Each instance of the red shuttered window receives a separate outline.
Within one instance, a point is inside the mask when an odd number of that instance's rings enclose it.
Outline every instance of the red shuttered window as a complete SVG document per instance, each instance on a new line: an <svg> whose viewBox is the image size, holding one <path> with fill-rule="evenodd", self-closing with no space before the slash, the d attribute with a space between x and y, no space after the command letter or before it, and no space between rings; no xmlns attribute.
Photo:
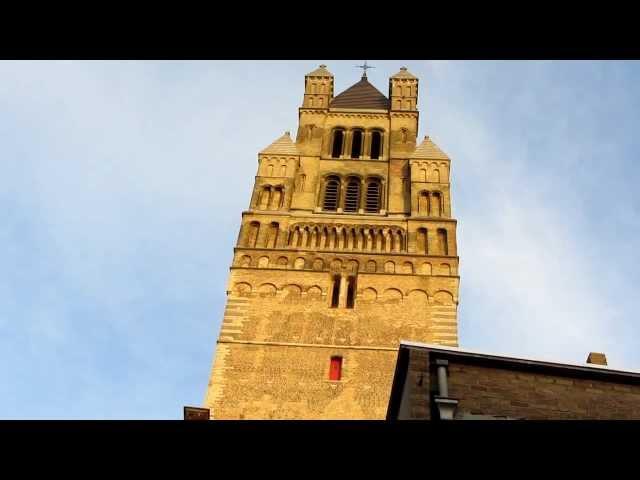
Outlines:
<svg viewBox="0 0 640 480"><path fill-rule="evenodd" d="M335 357L331 357L330 367L329 374L329 380L341 380L342 357Z"/></svg>

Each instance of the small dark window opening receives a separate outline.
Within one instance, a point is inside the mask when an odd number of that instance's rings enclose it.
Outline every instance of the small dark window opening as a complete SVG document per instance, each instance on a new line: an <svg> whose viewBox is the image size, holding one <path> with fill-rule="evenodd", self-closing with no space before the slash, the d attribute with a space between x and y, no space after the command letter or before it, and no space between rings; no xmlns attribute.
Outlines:
<svg viewBox="0 0 640 480"><path fill-rule="evenodd" d="M344 134L342 130L335 130L334 135L332 149L332 158L340 158L341 154L342 154Z"/></svg>
<svg viewBox="0 0 640 480"><path fill-rule="evenodd" d="M419 228L417 231L417 253L423 255L428 255L428 240L427 229L423 228Z"/></svg>
<svg viewBox="0 0 640 480"><path fill-rule="evenodd" d="M379 159L381 152L382 142L382 138L380 132L374 131L371 137L371 148L370 159Z"/></svg>
<svg viewBox="0 0 640 480"><path fill-rule="evenodd" d="M376 180L371 180L367 186L365 211L368 213L375 213L379 212L380 208L380 183Z"/></svg>
<svg viewBox="0 0 640 480"><path fill-rule="evenodd" d="M342 361L342 357L337 356L333 356L330 361L329 378L330 380L335 381L341 380Z"/></svg>
<svg viewBox="0 0 640 480"><path fill-rule="evenodd" d="M323 205L323 210L328 211L336 211L338 204L338 198L340 186L339 180L335 177L330 177L326 182L324 198Z"/></svg>
<svg viewBox="0 0 640 480"><path fill-rule="evenodd" d="M352 143L351 158L360 158L362 151L362 132L356 129L353 133Z"/></svg>
<svg viewBox="0 0 640 480"><path fill-rule="evenodd" d="M437 232L438 240L440 245L439 246L440 254L445 256L448 255L447 233L448 232L444 229L438 229Z"/></svg>
<svg viewBox="0 0 640 480"><path fill-rule="evenodd" d="M346 308L354 308L355 300L356 285L355 284L355 277L349 277L348 282L347 296L346 303Z"/></svg>
<svg viewBox="0 0 640 480"><path fill-rule="evenodd" d="M345 198L344 211L347 212L357 212L359 208L360 198L360 179L354 178L349 180L347 185Z"/></svg>
<svg viewBox="0 0 640 480"><path fill-rule="evenodd" d="M333 283L331 303L331 308L337 308L339 304L340 286L341 279L340 275L337 275L333 277Z"/></svg>

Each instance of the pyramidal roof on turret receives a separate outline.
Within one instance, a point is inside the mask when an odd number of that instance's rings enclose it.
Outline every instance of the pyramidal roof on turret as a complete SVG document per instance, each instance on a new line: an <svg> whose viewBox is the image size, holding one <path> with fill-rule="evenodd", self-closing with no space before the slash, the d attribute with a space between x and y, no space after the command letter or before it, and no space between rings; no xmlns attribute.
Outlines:
<svg viewBox="0 0 640 480"><path fill-rule="evenodd" d="M315 70L307 74L306 76L319 76L321 77L326 76L333 77L333 74L326 69L326 65L322 64Z"/></svg>
<svg viewBox="0 0 640 480"><path fill-rule="evenodd" d="M399 72L392 76L391 78L402 78L415 79L418 77L416 77L408 71L406 67L401 67Z"/></svg>
<svg viewBox="0 0 640 480"><path fill-rule="evenodd" d="M367 77L363 76L360 81L350 87L332 99L330 103L330 108L345 108L368 109L389 109L389 101L386 96L376 89L372 84L368 82Z"/></svg>
<svg viewBox="0 0 640 480"><path fill-rule="evenodd" d="M290 132L287 131L279 138L266 148L259 152L261 154L276 154L295 155L299 155L296 145L292 140L290 136Z"/></svg>
<svg viewBox="0 0 640 480"><path fill-rule="evenodd" d="M449 157L426 135L423 141L416 149L413 153L410 158L431 159L438 159L449 160Z"/></svg>

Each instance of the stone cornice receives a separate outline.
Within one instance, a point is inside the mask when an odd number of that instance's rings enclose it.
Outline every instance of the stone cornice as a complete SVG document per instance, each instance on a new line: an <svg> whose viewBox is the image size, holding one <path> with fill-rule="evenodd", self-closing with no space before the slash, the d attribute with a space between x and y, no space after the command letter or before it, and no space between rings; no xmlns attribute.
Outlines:
<svg viewBox="0 0 640 480"><path fill-rule="evenodd" d="M401 257L418 261L444 262L447 261L457 263L459 262L459 256L429 255L418 254L414 252L395 252L360 250L332 249L305 248L295 247L286 248L282 247L274 248L252 247L242 247L236 246L233 253L244 252L250 253L255 252L261 252L265 254L293 254L312 253L318 255L335 255L341 258L346 257L364 257L379 256L391 258L394 257ZM449 278L460 278L456 275L426 275L429 276L441 276ZM381 272L361 272L363 273L376 274L376 273L389 275L389 273ZM425 276L425 275L413 273L406 275ZM309 269L303 269L299 271L312 271ZM232 264L231 268L240 268ZM275 268L274 270L283 270ZM400 272L394 273L400 275Z"/></svg>
<svg viewBox="0 0 640 480"><path fill-rule="evenodd" d="M392 111L388 114L392 117L409 118L418 118L418 112L416 111Z"/></svg>
<svg viewBox="0 0 640 480"><path fill-rule="evenodd" d="M377 113L377 111L363 111L362 113L356 112L349 111L339 112L330 111L328 114L329 117L348 118L358 118L381 119L387 119L389 118L388 114L384 113Z"/></svg>

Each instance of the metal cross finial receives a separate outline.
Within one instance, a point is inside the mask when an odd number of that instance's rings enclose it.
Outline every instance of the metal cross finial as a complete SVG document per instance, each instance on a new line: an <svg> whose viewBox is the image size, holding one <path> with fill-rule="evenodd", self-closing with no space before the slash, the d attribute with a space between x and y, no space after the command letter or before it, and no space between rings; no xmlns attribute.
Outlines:
<svg viewBox="0 0 640 480"><path fill-rule="evenodd" d="M363 70L363 78L365 78L367 77L366 70L371 68L375 68L375 67L367 65L367 61L365 59L364 65L359 65L355 67L360 68L364 69Z"/></svg>

